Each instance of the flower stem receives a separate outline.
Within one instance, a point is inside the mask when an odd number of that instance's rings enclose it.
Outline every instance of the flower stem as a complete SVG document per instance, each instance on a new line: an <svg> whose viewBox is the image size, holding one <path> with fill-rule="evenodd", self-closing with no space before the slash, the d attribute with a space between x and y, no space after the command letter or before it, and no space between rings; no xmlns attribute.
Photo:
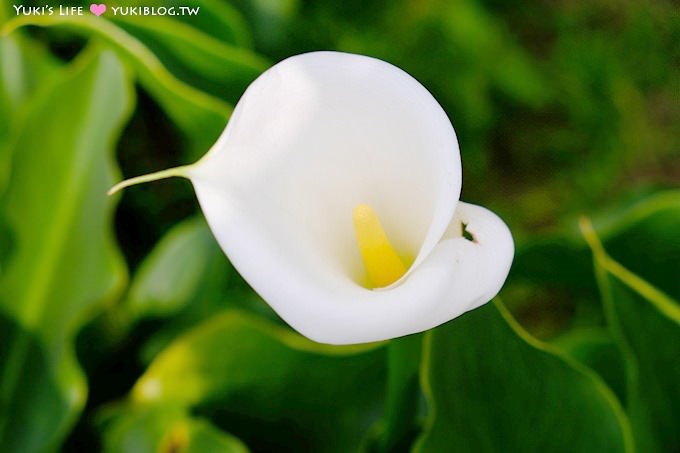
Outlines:
<svg viewBox="0 0 680 453"><path fill-rule="evenodd" d="M186 172L191 167L187 165L188 166L181 166L168 169L149 174L139 176L124 180L113 186L107 193L108 195L112 195L121 190L127 187L143 183L155 181L171 177L188 177Z"/></svg>

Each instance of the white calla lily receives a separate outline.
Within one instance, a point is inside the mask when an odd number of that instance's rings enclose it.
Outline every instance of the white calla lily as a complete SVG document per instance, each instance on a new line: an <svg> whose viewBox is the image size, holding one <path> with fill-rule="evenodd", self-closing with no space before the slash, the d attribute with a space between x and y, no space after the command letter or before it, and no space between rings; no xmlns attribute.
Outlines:
<svg viewBox="0 0 680 453"><path fill-rule="evenodd" d="M460 156L455 132L445 112L426 89L405 72L385 62L368 57L336 52L314 52L289 58L272 67L251 84L236 107L226 129L210 152L194 165L129 180L113 189L174 174L191 179L204 214L222 249L250 285L295 329L317 342L347 344L384 340L422 331L441 324L489 301L500 289L508 274L514 251L512 236L504 223L488 209L460 202L461 176Z"/></svg>

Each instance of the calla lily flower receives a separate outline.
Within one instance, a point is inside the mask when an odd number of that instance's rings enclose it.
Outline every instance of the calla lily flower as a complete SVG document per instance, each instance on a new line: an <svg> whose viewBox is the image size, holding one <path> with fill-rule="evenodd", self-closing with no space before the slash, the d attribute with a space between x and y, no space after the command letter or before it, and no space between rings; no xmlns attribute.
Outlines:
<svg viewBox="0 0 680 453"><path fill-rule="evenodd" d="M213 148L195 164L128 180L111 189L169 176L189 177L213 234L237 270L276 312L296 330L315 341L333 344L350 344L384 340L427 330L450 320L489 301L498 293L508 274L514 252L512 236L503 221L488 209L459 201L462 180L460 155L454 128L440 105L420 83L399 68L374 58L338 52L314 52L291 57L270 68L249 86L237 105L227 127Z"/></svg>

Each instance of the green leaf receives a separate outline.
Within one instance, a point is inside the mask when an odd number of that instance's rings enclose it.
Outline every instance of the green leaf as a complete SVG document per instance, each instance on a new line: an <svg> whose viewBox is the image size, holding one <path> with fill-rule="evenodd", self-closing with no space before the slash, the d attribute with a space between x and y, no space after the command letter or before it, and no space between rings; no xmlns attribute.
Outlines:
<svg viewBox="0 0 680 453"><path fill-rule="evenodd" d="M653 283L676 300L680 300L680 280L678 276L680 245L680 190L671 190L657 193L624 208L595 219L593 223L609 255L616 260L644 279Z"/></svg>
<svg viewBox="0 0 680 453"><path fill-rule="evenodd" d="M194 217L179 223L164 236L142 263L133 278L127 298L116 308L130 324L142 318L155 317L177 317L183 328L202 320L225 308L226 304L254 311L266 317L273 316L271 308L256 294L235 271L220 248L203 217Z"/></svg>
<svg viewBox="0 0 680 453"><path fill-rule="evenodd" d="M550 343L598 373L610 387L620 401L624 402L626 397L625 367L623 357L615 341L608 330L603 327L583 327L573 328Z"/></svg>
<svg viewBox="0 0 680 453"><path fill-rule="evenodd" d="M190 17L188 16L179 17L200 29L204 32L216 37L229 44L235 45L240 47L251 48L253 44L253 38L248 24L237 9L229 3L218 0L198 0L194 3L201 8L199 16ZM174 0L181 3L183 0Z"/></svg>
<svg viewBox="0 0 680 453"><path fill-rule="evenodd" d="M53 79L60 74L60 66L55 59L34 43L19 36L0 36L0 195L5 191L9 176L12 141L16 139L17 131L24 120L27 103L36 96L35 93L40 92L42 88L51 84Z"/></svg>
<svg viewBox="0 0 680 453"><path fill-rule="evenodd" d="M193 418L180 406L158 404L160 405L140 406L131 405L117 408L104 417L103 451L107 453L155 453L159 452L206 453L246 453L248 450L240 440L218 429L206 420Z"/></svg>
<svg viewBox="0 0 680 453"><path fill-rule="evenodd" d="M249 450L241 441L234 437L225 433L214 426L206 420L192 420L187 422L186 427L188 440L187 453L245 453Z"/></svg>
<svg viewBox="0 0 680 453"><path fill-rule="evenodd" d="M7 132L7 127L13 114L16 114L27 94L26 77L24 59L17 39L13 37L0 37L0 80L0 119L0 139L5 139Z"/></svg>
<svg viewBox="0 0 680 453"><path fill-rule="evenodd" d="M199 13L194 15L190 14L172 16L175 18L201 30L228 44L249 48L252 47L252 37L248 29L248 25L240 14L232 5L221 0L192 0L190 6L183 0L130 0L125 2L125 6L152 6L168 8L174 6L187 6L191 8L200 8ZM146 16L147 19L152 19L158 16Z"/></svg>
<svg viewBox="0 0 680 453"><path fill-rule="evenodd" d="M222 301L224 287L231 268L209 229L203 218L193 218L177 225L166 234L142 263L132 281L128 295L120 308L131 323L139 319L152 316L157 317L165 317L175 314L206 293L210 293L206 299Z"/></svg>
<svg viewBox="0 0 680 453"><path fill-rule="evenodd" d="M127 294L120 303L114 305L99 316L86 332L93 337L86 341L100 345L102 349L95 353L94 359L102 355L102 350L110 350L125 341L140 321L151 318L169 318L146 345L142 352L147 358L152 357L181 331L224 308L226 284L232 273L231 267L217 244L204 220L197 217L179 223L164 235L140 265L132 278Z"/></svg>
<svg viewBox="0 0 680 453"><path fill-rule="evenodd" d="M203 217L195 217L182 222L170 230L159 242L141 264L132 279L129 291L122 303L112 308L108 315L116 329L117 340L128 333L135 323L143 319L154 318L166 318L165 323L145 344L142 350L143 362L148 362L178 335L229 306L243 308L271 318L275 317L271 309L242 279L235 271L220 248Z"/></svg>
<svg viewBox="0 0 680 453"><path fill-rule="evenodd" d="M417 445L417 451L525 452L530 451L570 452L577 451L631 451L632 442L626 418L615 396L594 373L531 337L518 326L500 302L492 302L426 334L421 379L428 403L429 413L425 430Z"/></svg>
<svg viewBox="0 0 680 453"><path fill-rule="evenodd" d="M582 223L582 230L593 252L596 272L604 303L610 329L624 356L626 368L627 390L626 406L631 422L638 450L642 452L659 452L676 451L680 446L680 360L680 304L675 300L610 257L603 247L590 223L586 219ZM675 255L673 270L680 269L680 259ZM673 225L677 220L670 217L666 219Z"/></svg>
<svg viewBox="0 0 680 453"><path fill-rule="evenodd" d="M417 419L421 396L419 378L419 370L421 361L422 341L423 335L411 335L406 337L391 340L388 346L388 371L384 425L380 434L378 447L380 451L401 451L406 449L417 435L420 420Z"/></svg>
<svg viewBox="0 0 680 453"><path fill-rule="evenodd" d="M369 429L381 416L385 375L384 350L378 345L336 347L314 343L287 329L242 312L229 310L197 327L176 340L158 356L132 389L132 400L141 403L172 402L209 416L257 450L280 451L355 451Z"/></svg>
<svg viewBox="0 0 680 453"><path fill-rule="evenodd" d="M117 24L146 44L160 60L166 68L179 78L202 90L234 103L240 97L250 83L270 66L268 61L247 49L239 48L222 42L212 36L181 22L162 16L153 17L121 16L116 18Z"/></svg>
<svg viewBox="0 0 680 453"><path fill-rule="evenodd" d="M513 310L519 305L537 300L551 300L549 295L554 293L566 300L575 313L571 323L577 326L603 327L605 322L596 280L592 271L591 252L576 227L577 221L570 221L568 229L561 233L535 239L518 247L516 258L505 289L506 293L504 300ZM600 214L592 221L610 255L630 268L633 272L650 281L675 298L680 300L680 281L677 277L678 259L680 251L680 200L680 189L660 192L632 202L627 201ZM529 299L523 298L527 287L532 289L535 296ZM543 320L547 318L554 305L546 305Z"/></svg>
<svg viewBox="0 0 680 453"><path fill-rule="evenodd" d="M295 26L294 22L301 9L301 0L234 0L233 2L247 17L249 22L252 26L258 47L269 50L287 48L292 35L291 31ZM310 23L309 17L305 17L306 25L318 31L316 26ZM306 44L301 48L310 49Z"/></svg>
<svg viewBox="0 0 680 453"><path fill-rule="evenodd" d="M126 61L134 68L142 85L154 98L184 133L191 146L186 161L193 161L203 154L212 146L223 129L231 112L230 105L179 80L166 69L158 58L141 42L109 21L92 15L82 16L23 16L9 21L2 30L6 33L27 25L44 26L62 26L90 37L98 37L108 44Z"/></svg>
<svg viewBox="0 0 680 453"><path fill-rule="evenodd" d="M569 288L571 292L596 292L596 281L590 269L590 261L584 242L568 234L560 234L541 238L535 238L531 241L518 247L516 260L513 264L512 279L533 284L543 284Z"/></svg>
<svg viewBox="0 0 680 453"><path fill-rule="evenodd" d="M0 421L0 451L30 451L56 448L83 407L87 390L84 376L76 361L73 345L74 337L85 321L120 293L126 277L124 263L116 247L110 227L115 199L105 197L106 190L114 180L112 160L113 144L130 112L132 95L130 84L121 64L112 53L89 53L75 62L71 71L57 84L35 103L16 145L9 189L1 204L3 219L13 233L14 244L7 271L0 282L0 308L2 316L2 356L0 360L0 405L3 409Z"/></svg>
<svg viewBox="0 0 680 453"><path fill-rule="evenodd" d="M680 230L680 189L661 192L637 201L613 208L597 216L592 222L610 254L619 261L630 264L632 270L645 278L654 280L670 294L680 298L680 282L675 271L676 258L680 252L680 235L675 233ZM576 228L576 222L572 221L567 232L536 239L517 248L517 257L512 270L512 278L535 284L539 283L566 287L571 291L584 292L597 291L597 285L590 269L590 254L587 245Z"/></svg>

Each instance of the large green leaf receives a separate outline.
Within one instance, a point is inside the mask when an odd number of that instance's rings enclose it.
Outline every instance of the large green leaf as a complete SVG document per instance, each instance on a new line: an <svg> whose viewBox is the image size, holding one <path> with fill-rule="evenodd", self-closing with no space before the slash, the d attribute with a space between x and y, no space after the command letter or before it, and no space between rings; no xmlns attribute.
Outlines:
<svg viewBox="0 0 680 453"><path fill-rule="evenodd" d="M165 68L161 62L143 43L109 21L92 15L82 16L24 16L9 21L4 28L5 33L26 25L47 26L62 26L87 36L100 38L107 43L134 68L141 84L163 108L184 133L190 145L190 152L186 160L191 162L202 155L212 146L223 129L231 112L230 105L179 80Z"/></svg>
<svg viewBox="0 0 680 453"><path fill-rule="evenodd" d="M353 451L357 449L368 430L381 416L385 375L385 350L378 345L336 347L314 343L285 328L245 313L229 310L197 327L176 340L158 356L133 388L132 399L139 403L173 402L209 416L225 429L233 433L257 450L266 451Z"/></svg>
<svg viewBox="0 0 680 453"><path fill-rule="evenodd" d="M16 34L12 36L0 36L0 199L6 190L10 175L13 146L25 121L31 102L45 90L49 90L55 78L61 76L62 68L60 64L40 46ZM0 276L4 271L7 260L12 252L12 244L11 233L0 218ZM3 16L4 10L0 6L0 24L6 20Z"/></svg>
<svg viewBox="0 0 680 453"><path fill-rule="evenodd" d="M9 189L1 204L3 219L13 233L14 244L7 271L0 283L0 308L2 316L2 350L0 382L2 417L0 421L0 450L31 452L55 447L67 432L84 404L87 390L84 377L75 359L73 338L86 319L119 294L125 281L125 266L115 246L111 229L114 200L104 194L114 179L111 154L115 140L130 111L132 95L129 81L121 64L113 54L91 52L74 63L71 72L35 103L16 145Z"/></svg>
<svg viewBox="0 0 680 453"><path fill-rule="evenodd" d="M671 190L648 195L637 195L633 201L623 200L616 206L601 213L594 219L594 224L609 253L643 278L653 281L656 285L676 298L680 297L680 279L677 278L680 252L680 236L675 232L680 231L680 190ZM583 238L574 228L560 235L536 240L519 249L512 276L515 280L550 287L558 287L570 294L574 304L578 298L600 299L596 280L592 270L591 252ZM617 348L602 321L601 325L590 325L578 327L555 340L555 345L562 348L600 373L622 399L625 392L620 392L624 378L621 366L620 352L615 352L612 347ZM583 319L575 319L576 324L581 323Z"/></svg>
<svg viewBox="0 0 680 453"><path fill-rule="evenodd" d="M677 451L680 447L680 359L680 303L632 272L608 255L588 221L584 220L582 226L584 234L593 252L596 272L605 305L608 323L612 333L624 355L627 383L626 404L638 449L642 452L660 452ZM674 254L670 259L672 272L677 275L680 265L680 255ZM672 225L677 225L677 218L667 216L666 220ZM677 230L666 230L673 237L677 237ZM645 248L648 243L640 242L637 247ZM650 254L665 252L652 248ZM665 276L665 272L659 272L660 278ZM656 240L662 240L667 236L662 236ZM658 222L661 229L664 222Z"/></svg>
<svg viewBox="0 0 680 453"><path fill-rule="evenodd" d="M103 417L103 451L107 453L146 453L169 452L196 453L246 453L248 450L239 440L215 427L206 420L194 418L188 415L185 409L171 404L161 404L145 406L128 405L109 410Z"/></svg>
<svg viewBox="0 0 680 453"><path fill-rule="evenodd" d="M428 403L429 414L425 430L417 446L418 451L523 452L572 452L576 451L609 452L631 451L632 442L626 417L613 394L594 373L543 345L523 331L499 302L492 302L426 334L421 379Z"/></svg>

